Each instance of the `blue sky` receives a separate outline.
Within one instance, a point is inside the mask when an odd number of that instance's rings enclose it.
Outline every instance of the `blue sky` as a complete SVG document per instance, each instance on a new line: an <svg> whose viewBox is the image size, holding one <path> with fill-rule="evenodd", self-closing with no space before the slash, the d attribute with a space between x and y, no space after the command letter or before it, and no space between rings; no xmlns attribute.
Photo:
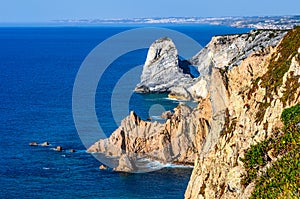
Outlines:
<svg viewBox="0 0 300 199"><path fill-rule="evenodd" d="M249 1L237 0L178 0L0 0L0 22L43 22L62 19L97 19L118 18L151 17L190 16L207 17L230 16L254 16L277 15L291 15L300 14L300 0L253 0Z"/></svg>

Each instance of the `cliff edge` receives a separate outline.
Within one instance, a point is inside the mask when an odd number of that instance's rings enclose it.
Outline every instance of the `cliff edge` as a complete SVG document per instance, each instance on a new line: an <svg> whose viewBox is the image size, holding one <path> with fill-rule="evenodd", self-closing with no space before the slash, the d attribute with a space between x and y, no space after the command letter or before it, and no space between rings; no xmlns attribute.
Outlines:
<svg viewBox="0 0 300 199"><path fill-rule="evenodd" d="M183 71L175 45L169 38L162 38L153 43L149 50L141 79L141 83L137 85L136 92L168 92L169 96L179 99L192 99L198 101L198 106L193 109L181 103L173 112L167 112L162 115L166 118L165 123L143 121L133 112L123 120L120 127L108 138L104 140L100 140L88 149L89 152L96 152L103 153L107 156L119 156L119 166L114 170L130 172L139 171L136 159L145 158L161 162L188 165L195 163L193 172L185 194L185 198L249 198L255 189L256 178L252 178L245 183L245 177L253 175L248 173L251 169L246 161L245 155L251 147L264 141L284 134L281 115L284 110L300 103L300 28L296 27L291 31L261 30L252 31L248 34L219 36L213 37L210 43L196 55L187 62L196 66L200 77L193 77ZM281 156L275 157L271 150L263 158L263 165L254 167L258 169L258 177L264 174L266 169Z"/></svg>
<svg viewBox="0 0 300 199"><path fill-rule="evenodd" d="M281 130L283 126L280 117L284 109L299 104L300 88L299 69L300 71L300 28L298 27L289 32L275 48L269 47L263 49L252 53L245 59L241 63L238 67L234 67L230 70L225 70L221 71L227 90L225 121L223 128L218 137L215 145L211 145L207 150L202 150L197 158L193 172L187 189L185 194L185 198L249 198L254 190L256 189L255 184L256 180L252 180L251 183L244 183L244 179L248 174L249 169L242 160L245 158L245 153L251 146L255 145L284 132ZM267 167L259 167L262 171L267 169L272 161L272 157L266 156L266 163ZM210 131L209 134L218 134L218 132Z"/></svg>

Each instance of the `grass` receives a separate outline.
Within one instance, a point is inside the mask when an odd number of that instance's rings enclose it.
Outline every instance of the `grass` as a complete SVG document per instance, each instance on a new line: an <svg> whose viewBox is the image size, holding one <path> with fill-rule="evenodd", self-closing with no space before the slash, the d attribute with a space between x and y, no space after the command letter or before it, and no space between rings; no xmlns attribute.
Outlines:
<svg viewBox="0 0 300 199"><path fill-rule="evenodd" d="M271 138L252 146L246 151L245 156L242 160L246 169L247 173L242 180L243 185L247 185L256 180L256 185L251 197L252 199L259 198L300 198L300 126L299 128L300 120L300 103L290 108L286 109L282 112L281 118L285 126L282 130L283 134L274 138ZM271 157L275 160L265 172L262 170L267 164L271 162Z"/></svg>

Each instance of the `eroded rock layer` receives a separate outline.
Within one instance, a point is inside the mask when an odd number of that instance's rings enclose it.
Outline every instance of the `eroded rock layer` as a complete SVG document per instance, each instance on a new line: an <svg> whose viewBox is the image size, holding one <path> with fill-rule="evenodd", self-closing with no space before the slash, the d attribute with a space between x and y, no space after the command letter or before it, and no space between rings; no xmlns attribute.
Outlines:
<svg viewBox="0 0 300 199"><path fill-rule="evenodd" d="M158 40L150 48L142 76L142 80L136 89L142 92L170 92L170 96L178 99L193 99L199 102L198 106L192 109L182 103L175 109L174 113L168 112L162 115L167 119L165 123L143 121L133 112L122 121L121 125L109 138L99 141L89 148L88 152L99 152L107 155L120 157L119 166L115 170L131 172L138 169L135 160L139 157L146 158L164 163L191 164L196 163L185 194L185 198L249 198L254 187L253 183L245 187L241 182L242 177L245 173L244 165L240 160L244 155L245 150L252 145L273 136L282 126L280 116L284 108L292 106L300 102L300 43L300 29L296 28L287 34L283 31L253 31L249 34L222 36L217 36L200 52L189 61L197 66L200 73L198 78L187 77L178 66L178 55L175 46L171 40L166 38ZM160 74L169 73L166 77Z"/></svg>
<svg viewBox="0 0 300 199"><path fill-rule="evenodd" d="M193 110L189 107L183 104L182 104L175 108L174 113L169 112L166 114L167 118L166 122L162 124L157 122L149 122L141 120L133 111L130 115L121 122L121 126L108 138L97 142L88 149L88 152L96 152L103 153L108 156L122 157L116 170L127 171L134 171L139 169L134 166L136 158L145 158L158 161L162 163L170 163L186 165L193 165L195 159L202 145L205 135L208 131L209 125L206 118L210 118L211 110L206 107L210 107L209 100L204 100L203 103ZM124 165L124 164L130 163L129 167Z"/></svg>
<svg viewBox="0 0 300 199"><path fill-rule="evenodd" d="M300 31L298 27L287 34L276 48L268 47L250 54L238 67L234 67L228 71L223 71L224 81L227 87L226 110L224 127L220 132L216 131L210 131L209 134L216 134L218 138L215 145L211 145L208 150L202 150L196 161L194 169L187 189L185 194L185 198L249 198L254 188L254 184L252 183L245 187L241 182L242 177L245 173L244 163L239 160L244 157L244 152L252 145L262 141L276 134L282 126L280 116L284 108L292 106L300 102L299 96L300 92L299 66L300 50L299 37L300 39Z"/></svg>

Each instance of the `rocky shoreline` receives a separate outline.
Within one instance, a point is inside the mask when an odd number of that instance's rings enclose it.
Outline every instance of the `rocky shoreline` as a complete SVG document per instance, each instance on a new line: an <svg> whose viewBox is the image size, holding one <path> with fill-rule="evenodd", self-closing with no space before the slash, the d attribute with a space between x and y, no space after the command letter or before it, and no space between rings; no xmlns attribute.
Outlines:
<svg viewBox="0 0 300 199"><path fill-rule="evenodd" d="M166 119L165 123L143 121L133 112L123 120L119 128L108 138L97 142L88 149L89 152L103 153L107 156L120 156L119 165L114 169L118 171L133 172L138 169L134 161L138 158L146 158L164 163L188 165L196 163L184 198L247 198L251 195L254 185L245 186L241 184L241 179L245 171L243 164L240 160L244 155L244 151L254 144L262 141L272 136L274 132L281 127L280 115L283 110L300 102L300 63L300 46L293 47L288 46L288 39L298 38L300 33L299 28L289 31L257 30L246 34L218 36L213 37L210 43L191 59L186 61L190 64L197 67L200 77L194 77L183 67L174 43L168 38L162 38L154 42L150 47L141 78L141 82L136 86L136 91L145 93L158 92L168 92L170 97L177 99L193 100L198 102L198 106L193 109L185 105L181 104L171 112L163 114ZM276 63L282 60L286 61L283 63Z"/></svg>

